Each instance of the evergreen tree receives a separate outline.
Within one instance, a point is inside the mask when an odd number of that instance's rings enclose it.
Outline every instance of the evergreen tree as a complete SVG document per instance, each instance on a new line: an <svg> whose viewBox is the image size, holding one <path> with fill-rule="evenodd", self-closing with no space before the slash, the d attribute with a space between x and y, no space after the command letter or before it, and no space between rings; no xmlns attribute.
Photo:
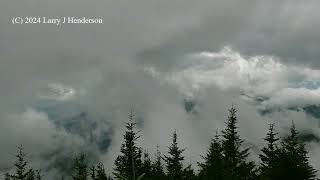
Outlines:
<svg viewBox="0 0 320 180"><path fill-rule="evenodd" d="M210 146L210 147L207 152L206 156L202 156L202 157L204 160L204 162L202 163L198 163L198 164L200 168L199 175L199 179L204 180L221 180L223 176L222 170L223 168L223 151L221 143L217 134L214 139L212 139Z"/></svg>
<svg viewBox="0 0 320 180"><path fill-rule="evenodd" d="M41 180L42 178L40 172L40 170L34 170L36 171L33 170L32 169L28 175L27 179L30 180Z"/></svg>
<svg viewBox="0 0 320 180"><path fill-rule="evenodd" d="M188 165L187 167L183 169L183 178L181 179L186 180L195 180L196 178L196 176L193 169L192 169L191 165Z"/></svg>
<svg viewBox="0 0 320 180"><path fill-rule="evenodd" d="M102 163L99 163L97 166L97 175L96 180L108 180L109 179L106 174L105 171L104 167Z"/></svg>
<svg viewBox="0 0 320 180"><path fill-rule="evenodd" d="M161 160L161 153L159 149L159 146L157 146L157 148L156 157L154 162L152 162L151 169L151 174L152 180L161 180L165 179L165 175L163 167Z"/></svg>
<svg viewBox="0 0 320 180"><path fill-rule="evenodd" d="M5 178L7 179L18 180L34 180L34 173L33 169L29 168L28 167L28 163L25 158L26 156L26 155L23 150L23 146L22 145L18 147L18 152L16 156L17 158L17 160L14 165L15 165L15 174L11 175L8 173L7 173Z"/></svg>
<svg viewBox="0 0 320 180"><path fill-rule="evenodd" d="M282 178L293 180L311 180L316 179L316 170L309 164L307 154L306 148L304 143L299 142L298 137L298 132L296 129L294 124L292 124L292 126L290 130L290 134L283 139L281 145L282 145L281 150L281 152L279 160L279 165L278 169L279 169L281 173L279 177Z"/></svg>
<svg viewBox="0 0 320 180"><path fill-rule="evenodd" d="M242 145L243 141L240 137L237 130L238 129L237 125L238 121L236 114L236 110L233 106L229 111L230 114L226 123L227 127L223 132L222 130L223 137L222 144L224 159L224 166L223 170L224 172L223 179L232 180L239 180L256 179L256 175L254 169L255 167L253 162L247 162L247 158L249 154L249 148L242 149Z"/></svg>
<svg viewBox="0 0 320 180"><path fill-rule="evenodd" d="M5 173L4 177L5 175L5 180L10 180L11 178L10 179L10 174L9 173Z"/></svg>
<svg viewBox="0 0 320 180"><path fill-rule="evenodd" d="M137 146L136 142L140 137L137 132L135 128L136 128L136 124L134 121L134 115L132 110L129 114L129 120L126 124L126 131L124 135L124 139L125 141L121 146L121 155L118 156L115 161L115 166L114 173L116 177L120 178L124 178L130 180L134 180L139 176L143 174L142 168L142 164L141 155L142 154L141 150L142 149Z"/></svg>
<svg viewBox="0 0 320 180"><path fill-rule="evenodd" d="M177 135L176 131L174 131L173 136L173 138L171 146L169 148L169 156L164 156L164 161L166 162L167 172L167 176L169 180L179 180L183 179L183 174L184 174L183 170L183 166L182 162L184 159L184 157L182 155L185 149L180 149L177 142Z"/></svg>
<svg viewBox="0 0 320 180"><path fill-rule="evenodd" d="M89 173L88 172L88 166L86 160L86 158L84 154L80 154L79 156L75 157L74 161L74 165L73 170L74 171L72 177L73 180L87 180L88 178Z"/></svg>
<svg viewBox="0 0 320 180"><path fill-rule="evenodd" d="M41 171L40 170L36 170L35 173L35 180L41 180L42 178Z"/></svg>
<svg viewBox="0 0 320 180"><path fill-rule="evenodd" d="M106 173L105 172L104 165L101 163L97 163L99 164L95 167L96 166L92 166L91 170L90 168L91 172L91 179L94 180L111 180L111 177L108 177Z"/></svg>
<svg viewBox="0 0 320 180"><path fill-rule="evenodd" d="M145 173L145 175L143 179L146 180L150 180L151 178L152 163L149 156L148 152L145 152L144 155L142 168L144 173Z"/></svg>
<svg viewBox="0 0 320 180"><path fill-rule="evenodd" d="M92 180L96 180L97 174L96 176L96 171L97 171L95 166L92 166L90 169L90 175Z"/></svg>
<svg viewBox="0 0 320 180"><path fill-rule="evenodd" d="M259 156L261 160L260 175L261 179L268 180L274 180L278 179L277 175L279 170L278 168L279 158L280 149L278 148L277 143L279 140L278 136L277 138L277 134L274 130L274 124L270 123L269 126L269 130L266 136L267 137L263 139L267 142L267 147L262 148L262 152Z"/></svg>
<svg viewBox="0 0 320 180"><path fill-rule="evenodd" d="M35 180L35 173L32 169L32 172L31 170L27 177L27 180Z"/></svg>

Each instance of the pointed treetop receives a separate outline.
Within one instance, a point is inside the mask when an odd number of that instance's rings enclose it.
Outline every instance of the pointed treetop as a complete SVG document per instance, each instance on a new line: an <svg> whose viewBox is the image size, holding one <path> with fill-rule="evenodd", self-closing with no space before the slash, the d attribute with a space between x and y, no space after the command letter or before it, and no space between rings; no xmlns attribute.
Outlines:
<svg viewBox="0 0 320 180"><path fill-rule="evenodd" d="M135 116L134 111L134 110L132 107L129 112L128 117L129 121L133 121Z"/></svg>
<svg viewBox="0 0 320 180"><path fill-rule="evenodd" d="M277 141L281 138L275 137L278 135L277 131L276 133L274 129L274 125L273 123L269 123L269 130L267 134L267 135L268 136L263 139L265 140L272 143Z"/></svg>

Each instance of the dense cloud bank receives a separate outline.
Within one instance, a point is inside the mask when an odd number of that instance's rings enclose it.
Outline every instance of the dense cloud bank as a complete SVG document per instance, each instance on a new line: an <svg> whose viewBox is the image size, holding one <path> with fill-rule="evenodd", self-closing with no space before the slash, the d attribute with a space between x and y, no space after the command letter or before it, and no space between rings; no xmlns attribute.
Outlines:
<svg viewBox="0 0 320 180"><path fill-rule="evenodd" d="M143 133L141 143L152 153L157 143L165 152L172 130L177 129L181 141L187 149L185 157L194 164L205 150L209 140L215 133L223 128L227 113L227 109L233 102L239 109L241 135L249 140L248 144L256 153L262 144L261 139L270 121L275 122L281 134L285 133L292 120L296 123L297 127L307 133L319 137L319 121L320 81L319 22L318 1L240 1L230 0L221 2L212 0L194 1L189 0L165 1L140 0L136 1L62 1L0 1L0 97L0 142L2 146L0 154L0 169L4 171L11 168L15 149L22 142L36 166L43 167L54 177L55 171L61 170L61 159L68 157L82 149L92 154L92 161L102 160L110 169L120 145L128 110L132 108L136 109L139 126ZM9 22L15 16L86 16L103 18L104 25L66 25L62 27L47 25L13 25ZM307 145L311 150L311 161L320 168L319 143L312 141Z"/></svg>

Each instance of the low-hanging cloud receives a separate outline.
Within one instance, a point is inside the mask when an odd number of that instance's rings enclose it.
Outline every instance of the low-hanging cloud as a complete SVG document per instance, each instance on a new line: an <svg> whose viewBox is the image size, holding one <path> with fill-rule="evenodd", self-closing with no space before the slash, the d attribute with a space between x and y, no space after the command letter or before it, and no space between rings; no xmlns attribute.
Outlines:
<svg viewBox="0 0 320 180"><path fill-rule="evenodd" d="M319 85L320 71L316 70L300 65L289 65L282 63L278 57L263 55L246 57L228 47L224 47L220 52L203 52L187 54L178 58L176 67L173 71L167 72L158 71L157 67L151 66L144 67L145 71L155 78L177 87L184 95L194 96L199 91L204 90L211 86L216 86L224 90L231 89L238 89L248 96L267 96L271 99L269 102L277 100L274 104L287 103L291 100L297 99L297 103L314 104L319 100L319 92L318 94Z"/></svg>
<svg viewBox="0 0 320 180"><path fill-rule="evenodd" d="M6 171L12 167L14 149L22 142L36 167L45 167L52 179L59 169L54 165L62 163L59 159L66 157L83 147L92 157L93 161L102 160L110 172L121 143L124 123L127 119L127 113L132 107L136 110L139 129L143 130L143 137L140 142L152 153L158 143L164 153L169 142L170 135L174 129L178 130L179 140L186 149L187 160L194 164L205 150L209 140L215 133L223 128L227 113L227 108L233 103L239 107L241 134L256 151L262 144L261 139L264 135L268 122L273 121L278 123L279 130L283 135L293 119L301 129L308 130L319 136L318 119L307 114L301 108L305 106L319 104L319 45L319 1L313 0L305 2L287 0L283 1L240 1L234 0L220 1L204 0L200 1L184 0L172 1L168 0L158 1L143 0L133 1L92 1L76 0L36 1L0 1L0 97L1 138L0 142L3 146L0 158L1 171ZM103 18L104 23L100 25L71 25L57 28L49 25L11 25L10 19L16 16L94 16ZM318 144L310 144L311 154L314 163L317 156ZM188 112L185 108L185 102L193 102L194 111ZM260 111L269 112L263 116Z"/></svg>

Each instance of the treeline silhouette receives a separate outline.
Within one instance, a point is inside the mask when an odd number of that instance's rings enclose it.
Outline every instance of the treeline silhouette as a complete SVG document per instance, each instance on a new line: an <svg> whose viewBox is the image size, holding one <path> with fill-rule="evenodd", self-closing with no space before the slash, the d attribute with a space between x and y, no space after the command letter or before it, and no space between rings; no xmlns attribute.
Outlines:
<svg viewBox="0 0 320 180"><path fill-rule="evenodd" d="M173 131L172 142L168 149L167 155L162 155L158 147L154 160L151 160L148 153L138 146L137 141L140 137L140 133L137 130L133 112L129 112L129 119L126 125L126 130L124 136L124 141L121 146L120 154L116 159L114 163L115 167L112 174L108 176L102 163L90 167L87 162L85 154L81 154L74 158L72 175L65 177L61 176L61 179L84 180L111 180L115 179L124 180L315 180L317 171L311 166L308 160L307 151L303 142L299 141L299 134L293 122L289 133L285 137L280 138L274 128L274 124L271 123L264 139L266 145L261 150L260 158L261 164L256 164L248 159L250 149L243 146L244 141L240 137L237 124L238 124L236 110L233 106L229 111L229 115L227 120L225 129L213 137L206 154L202 156L203 162L198 162L199 170L197 174L190 165L185 166L183 162L185 158L183 155L184 149L180 147L177 141L177 132ZM46 179L40 171L29 168L21 145L16 156L15 170L12 174L6 173L5 180L37 180Z"/></svg>

